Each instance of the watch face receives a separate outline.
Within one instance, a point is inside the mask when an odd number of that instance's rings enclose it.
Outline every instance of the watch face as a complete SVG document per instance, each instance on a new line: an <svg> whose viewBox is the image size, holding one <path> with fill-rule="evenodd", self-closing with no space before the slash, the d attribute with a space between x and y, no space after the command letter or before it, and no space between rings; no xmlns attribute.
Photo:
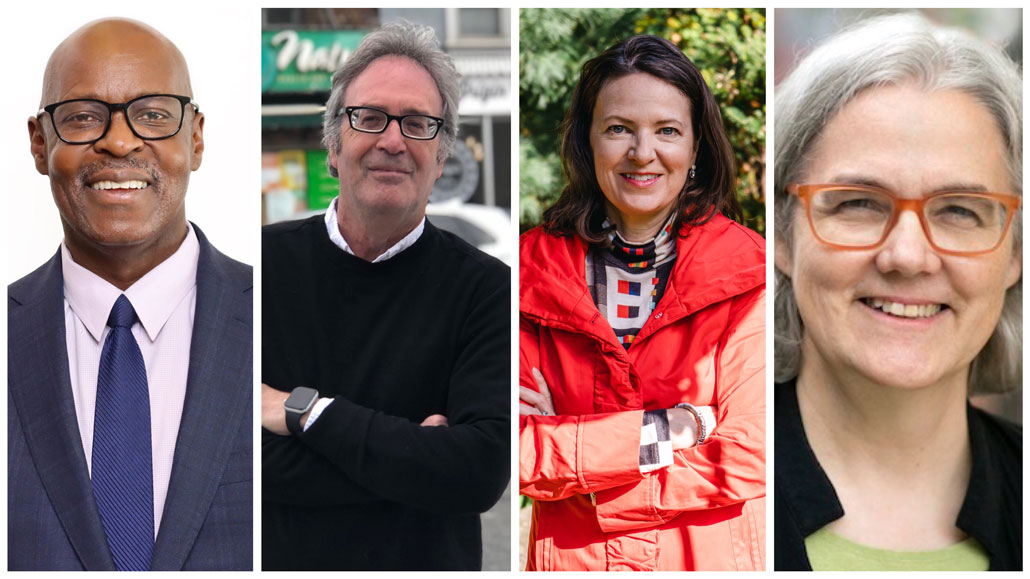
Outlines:
<svg viewBox="0 0 1030 579"><path fill-rule="evenodd" d="M299 387L294 389L283 405L287 411L301 412L306 412L317 397L319 393L315 389L304 387Z"/></svg>

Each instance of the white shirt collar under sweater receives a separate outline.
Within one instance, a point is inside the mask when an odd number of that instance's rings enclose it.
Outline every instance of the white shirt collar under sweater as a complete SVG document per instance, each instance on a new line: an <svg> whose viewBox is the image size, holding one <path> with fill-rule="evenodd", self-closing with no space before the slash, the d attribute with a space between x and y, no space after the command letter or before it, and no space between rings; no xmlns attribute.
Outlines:
<svg viewBox="0 0 1030 579"><path fill-rule="evenodd" d="M424 215L422 219L413 230L375 259L370 263L377 263L388 260L414 244L424 231L426 220ZM337 199L333 199L325 215L325 222L330 240L338 247L351 255L355 255L339 230L336 206Z"/></svg>

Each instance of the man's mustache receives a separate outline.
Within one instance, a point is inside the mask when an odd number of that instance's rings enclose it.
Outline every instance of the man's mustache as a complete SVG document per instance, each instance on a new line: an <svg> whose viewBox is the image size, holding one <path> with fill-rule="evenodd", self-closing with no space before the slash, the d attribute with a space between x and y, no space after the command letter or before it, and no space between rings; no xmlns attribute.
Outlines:
<svg viewBox="0 0 1030 579"><path fill-rule="evenodd" d="M119 171L125 171L142 172L149 176L149 182L156 185L161 179L159 171L155 168L151 162L140 159L125 159L126 160L100 162L102 161L97 161L84 165L79 172L79 179L81 183L86 184L96 180L95 176L100 173L104 172Z"/></svg>

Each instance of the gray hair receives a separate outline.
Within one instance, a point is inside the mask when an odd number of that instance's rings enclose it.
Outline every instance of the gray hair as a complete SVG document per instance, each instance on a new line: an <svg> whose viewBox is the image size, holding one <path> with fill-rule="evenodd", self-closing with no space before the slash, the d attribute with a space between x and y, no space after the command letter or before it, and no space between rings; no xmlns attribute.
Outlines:
<svg viewBox="0 0 1030 579"><path fill-rule="evenodd" d="M806 155L828 122L858 94L870 88L914 81L926 91L957 90L973 97L987 109L998 125L1004 141L1011 191L1022 195L1022 82L1020 69L1002 51L959 30L937 27L917 14L896 14L867 19L831 38L811 52L776 90L774 207L776 241L789 247L798 200L786 192L786 184L799 180L805 170ZM1001 392L1020 388L1022 375L1021 279L1007 292L998 326L972 364L968 385L972 393ZM790 278L776 269L774 306L775 318L775 381L780 382L795 378L800 370L803 328ZM1021 248L1021 210L1012 222L1014 247Z"/></svg>
<svg viewBox="0 0 1030 579"><path fill-rule="evenodd" d="M442 101L444 124L439 136L441 140L437 161L441 162L449 156L456 140L458 129L458 106L460 99L460 76L450 56L441 50L434 31L431 27L403 21L397 21L386 24L366 36L355 51L332 77L332 86L323 119L323 145L328 150L340 152L342 124L345 117L343 100L348 85L377 59L390 56L398 56L410 59L426 70L434 80ZM330 174L338 178L338 173L327 158L327 164Z"/></svg>

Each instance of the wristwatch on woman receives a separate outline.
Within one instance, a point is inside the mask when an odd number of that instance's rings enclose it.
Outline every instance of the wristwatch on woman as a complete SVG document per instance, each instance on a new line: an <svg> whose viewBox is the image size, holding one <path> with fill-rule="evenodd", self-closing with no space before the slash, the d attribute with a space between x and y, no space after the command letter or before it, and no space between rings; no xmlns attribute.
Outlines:
<svg viewBox="0 0 1030 579"><path fill-rule="evenodd" d="M696 407L688 403L680 403L675 406L675 408L681 408L690 412L694 417L697 423L697 439L695 446L700 444L706 439L707 429L705 421L702 414L698 410Z"/></svg>
<svg viewBox="0 0 1030 579"><path fill-rule="evenodd" d="M301 418L310 411L318 399L319 395L317 390L307 387L297 387L292 390L290 396L284 401L285 416L287 428L291 434L296 435L303 432L303 427L300 422Z"/></svg>

